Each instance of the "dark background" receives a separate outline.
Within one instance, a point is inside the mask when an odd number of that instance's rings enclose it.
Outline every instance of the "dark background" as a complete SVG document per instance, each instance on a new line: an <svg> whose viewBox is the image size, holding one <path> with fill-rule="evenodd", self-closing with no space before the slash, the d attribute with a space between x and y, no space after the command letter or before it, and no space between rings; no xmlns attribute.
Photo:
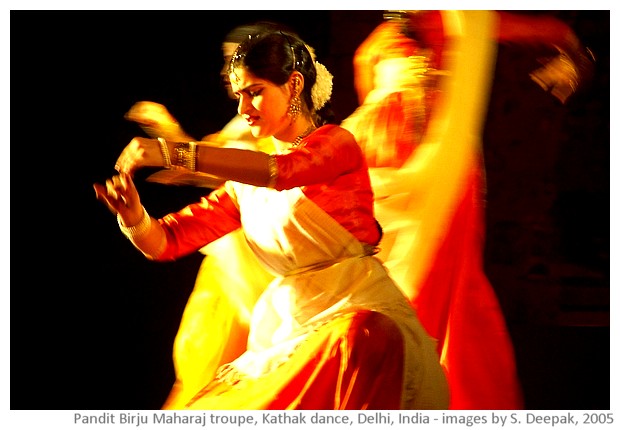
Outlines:
<svg viewBox="0 0 620 430"><path fill-rule="evenodd" d="M382 19L379 11L12 11L11 16L11 231L11 409L41 410L58 409L158 409L174 381L171 353L173 340L200 261L199 253L170 264L147 262L119 232L115 219L96 198L91 185L112 175L115 158L134 135L142 134L139 128L122 117L135 101L150 100L165 104L190 133L198 137L221 128L237 109L218 82L222 64L220 44L227 32L237 25L265 19L288 24L315 48L319 59L334 75L334 107L341 120L357 107L352 82L353 50ZM511 46L500 46L484 137L488 181L486 270L502 304L511 331L527 409L610 409L610 332L609 327L610 257L610 11L547 11L570 24L597 58L596 76L590 85L563 106L528 79L528 73L538 66L536 53ZM204 190L185 187L167 187L145 182L137 177L145 207L156 217L196 199Z"/></svg>

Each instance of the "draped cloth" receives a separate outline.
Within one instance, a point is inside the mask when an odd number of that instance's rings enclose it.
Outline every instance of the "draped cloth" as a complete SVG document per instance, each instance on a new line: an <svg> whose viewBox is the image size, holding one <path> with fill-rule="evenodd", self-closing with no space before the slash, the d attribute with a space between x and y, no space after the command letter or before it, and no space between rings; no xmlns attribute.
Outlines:
<svg viewBox="0 0 620 430"><path fill-rule="evenodd" d="M246 348L251 313L258 298L274 277L258 260L248 245L241 230L236 230L203 247L200 251L205 256L199 268L192 292L187 301L173 345L173 359L175 374L174 384L162 409L182 409L189 400L214 377L218 368L239 356ZM275 150L271 139L254 139L249 132L247 124L240 116L236 116L216 135L227 147L249 148L269 153Z"/></svg>
<svg viewBox="0 0 620 430"><path fill-rule="evenodd" d="M512 343L497 297L483 270L485 178L481 147L482 130L494 69L497 17L492 11L441 11L444 39L440 46L434 38L435 53L441 51L442 74L434 91L416 84L396 86L390 77L411 73L411 62L405 57L400 62L381 60L375 68L375 86L363 103L342 125L352 132L366 152L373 155L369 160L377 217L385 232L378 257L383 260L391 276L410 300L425 328L438 342L438 348L450 388L450 409L522 409L522 401ZM424 110L428 124L421 138L411 142L408 158L394 157L392 161L377 163L372 148L398 147L405 127L397 120L402 117L404 94L416 94L418 99L427 102ZM383 38L370 46L389 53L384 44L391 39L385 29L371 37Z"/></svg>
<svg viewBox="0 0 620 430"><path fill-rule="evenodd" d="M204 247L201 251L206 254L199 268L193 290L186 304L173 346L173 358L175 373L175 382L162 409L182 409L189 400L214 377L220 366L238 357L246 348L251 312L258 298L274 276L265 270L247 245L242 230L237 230Z"/></svg>
<svg viewBox="0 0 620 430"><path fill-rule="evenodd" d="M186 407L197 409L444 409L448 403L448 389L436 350L436 344L419 323L411 306L370 249L304 195L300 188L282 191L227 182L228 193L234 196L240 207L252 207L252 211L241 212L245 239L259 260L275 276L252 310L246 350L235 360L219 368L214 378L187 403Z"/></svg>

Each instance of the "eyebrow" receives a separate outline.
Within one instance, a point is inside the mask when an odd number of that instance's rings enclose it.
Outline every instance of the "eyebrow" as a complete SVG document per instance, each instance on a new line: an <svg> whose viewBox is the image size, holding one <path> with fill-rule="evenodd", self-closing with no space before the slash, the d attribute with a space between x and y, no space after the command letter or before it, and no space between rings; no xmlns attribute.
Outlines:
<svg viewBox="0 0 620 430"><path fill-rule="evenodd" d="M261 86L264 84L258 83L253 83L235 92L236 93L246 92L250 92L253 87Z"/></svg>

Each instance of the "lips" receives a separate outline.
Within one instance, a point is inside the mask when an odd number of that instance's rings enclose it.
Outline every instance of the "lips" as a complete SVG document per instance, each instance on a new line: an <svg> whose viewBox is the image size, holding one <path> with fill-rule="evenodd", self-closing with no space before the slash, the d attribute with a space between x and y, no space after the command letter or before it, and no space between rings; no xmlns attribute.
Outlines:
<svg viewBox="0 0 620 430"><path fill-rule="evenodd" d="M245 117L245 119L247 122L249 126L257 125L256 124L260 118L255 116L247 116L249 117Z"/></svg>

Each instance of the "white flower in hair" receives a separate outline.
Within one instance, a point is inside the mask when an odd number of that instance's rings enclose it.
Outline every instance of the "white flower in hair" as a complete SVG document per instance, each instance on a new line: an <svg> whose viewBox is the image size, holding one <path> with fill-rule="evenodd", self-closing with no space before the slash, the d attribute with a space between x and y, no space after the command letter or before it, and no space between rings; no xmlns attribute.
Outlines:
<svg viewBox="0 0 620 430"><path fill-rule="evenodd" d="M312 101L316 110L320 110L327 102L331 98L333 83L333 75L328 71L324 65L316 61L315 60L316 76L316 81L312 88L311 93Z"/></svg>

